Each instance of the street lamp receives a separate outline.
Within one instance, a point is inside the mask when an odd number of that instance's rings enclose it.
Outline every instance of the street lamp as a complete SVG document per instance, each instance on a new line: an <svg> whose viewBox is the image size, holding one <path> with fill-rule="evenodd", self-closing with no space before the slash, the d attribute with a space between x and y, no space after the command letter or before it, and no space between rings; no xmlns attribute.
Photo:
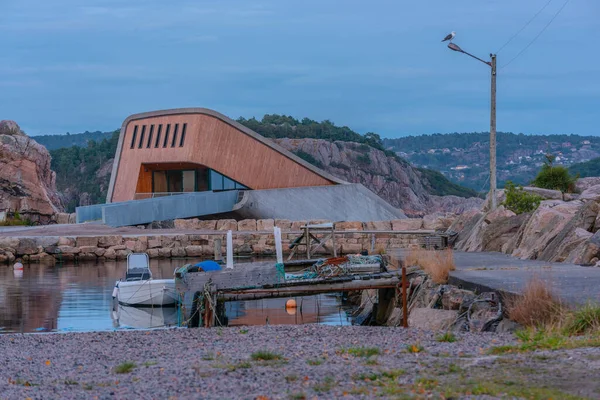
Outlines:
<svg viewBox="0 0 600 400"><path fill-rule="evenodd" d="M465 54L491 67L491 99L490 122L490 187L491 209L494 210L497 208L496 192L496 111L496 68L497 62L495 54L490 54L491 61L486 61L463 50L457 45L451 42L447 45L451 50Z"/></svg>

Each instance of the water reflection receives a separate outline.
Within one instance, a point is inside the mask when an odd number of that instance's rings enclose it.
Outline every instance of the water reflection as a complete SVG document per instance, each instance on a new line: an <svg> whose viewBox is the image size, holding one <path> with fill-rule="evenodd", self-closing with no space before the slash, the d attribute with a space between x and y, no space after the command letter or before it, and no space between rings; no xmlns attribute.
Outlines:
<svg viewBox="0 0 600 400"><path fill-rule="evenodd" d="M52 266L34 265L27 266L21 271L14 271L12 267L0 266L0 333L13 332L76 331L148 328L166 326L176 326L187 318L176 308L153 308L143 309L121 306L115 307L111 296L115 281L123 277L126 267L126 261L107 261L103 263L84 263ZM233 326L244 325L322 323L340 325L350 324L340 296L320 295L296 298L298 306L294 313L284 307L287 299L272 299L226 303L227 322ZM151 267L154 278L172 278L174 269L185 263L201 261L197 260L168 259L164 260L151 260ZM190 310L189 306L183 310Z"/></svg>

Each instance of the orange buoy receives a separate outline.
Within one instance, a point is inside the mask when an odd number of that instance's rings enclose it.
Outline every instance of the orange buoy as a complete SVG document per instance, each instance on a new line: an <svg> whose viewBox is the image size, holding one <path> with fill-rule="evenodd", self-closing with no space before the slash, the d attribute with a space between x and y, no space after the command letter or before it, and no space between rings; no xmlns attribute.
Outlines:
<svg viewBox="0 0 600 400"><path fill-rule="evenodd" d="M295 300L293 299L288 299L286 303L286 309L291 308L296 308L297 306L297 304Z"/></svg>

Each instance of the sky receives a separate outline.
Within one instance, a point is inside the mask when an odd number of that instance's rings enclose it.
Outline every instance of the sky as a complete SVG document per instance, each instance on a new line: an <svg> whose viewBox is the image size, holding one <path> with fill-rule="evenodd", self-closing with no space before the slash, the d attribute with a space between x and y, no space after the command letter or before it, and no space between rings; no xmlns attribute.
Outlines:
<svg viewBox="0 0 600 400"><path fill-rule="evenodd" d="M117 129L128 115L140 112L181 107L208 107L233 118L277 113L320 120L327 119L363 133L371 131L387 137L423 134L489 130L490 68L484 64L448 49L441 39L452 30L458 32L454 42L464 49L486 60L522 28L526 27L498 53L498 130L535 134L570 133L600 136L597 120L600 104L599 0L571 0L533 44L508 65L504 66L533 40L561 8L566 0L437 0L418 1L396 0L171 0L0 0L0 119L14 119L30 135ZM531 23L526 22L543 9Z"/></svg>

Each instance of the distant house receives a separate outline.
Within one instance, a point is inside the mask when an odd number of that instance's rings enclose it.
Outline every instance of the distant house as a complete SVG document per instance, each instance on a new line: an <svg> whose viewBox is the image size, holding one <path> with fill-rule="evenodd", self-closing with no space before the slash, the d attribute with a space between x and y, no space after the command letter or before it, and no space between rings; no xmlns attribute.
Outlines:
<svg viewBox="0 0 600 400"><path fill-rule="evenodd" d="M583 143L581 144L585 145L589 145L592 143L588 140L585 140L581 142Z"/></svg>

